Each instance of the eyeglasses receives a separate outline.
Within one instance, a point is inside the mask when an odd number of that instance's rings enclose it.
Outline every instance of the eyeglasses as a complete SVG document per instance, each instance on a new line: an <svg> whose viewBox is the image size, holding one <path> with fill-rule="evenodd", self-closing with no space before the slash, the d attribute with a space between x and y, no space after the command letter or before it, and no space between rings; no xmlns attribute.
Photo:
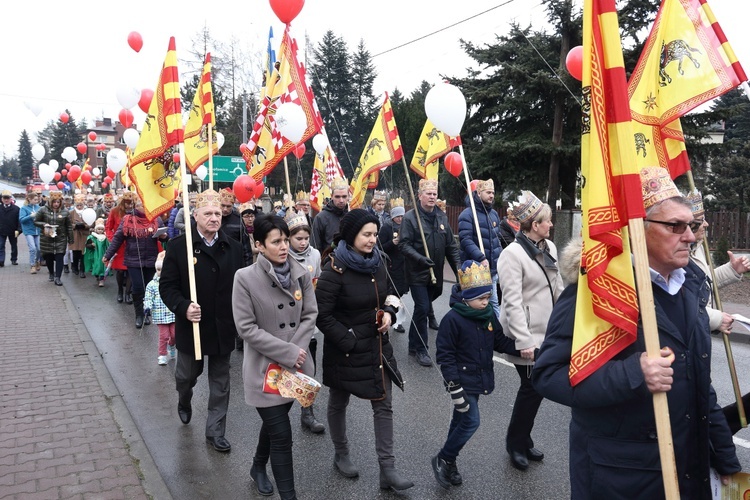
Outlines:
<svg viewBox="0 0 750 500"><path fill-rule="evenodd" d="M661 224L670 227L672 232L675 234L684 234L688 226L694 234L698 230L703 226L703 221L699 221L695 220L688 223L686 222L672 222L660 221L656 220L644 219L648 222Z"/></svg>

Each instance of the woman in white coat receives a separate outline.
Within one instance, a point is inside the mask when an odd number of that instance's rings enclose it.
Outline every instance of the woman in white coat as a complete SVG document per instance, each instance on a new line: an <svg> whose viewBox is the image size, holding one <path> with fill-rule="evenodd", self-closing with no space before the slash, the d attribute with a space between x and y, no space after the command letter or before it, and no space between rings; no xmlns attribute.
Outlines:
<svg viewBox="0 0 750 500"><path fill-rule="evenodd" d="M532 387L531 374L535 353L544 339L548 320L554 304L563 289L563 283L558 271L556 246L548 238L552 227L550 206L541 202L531 191L524 191L517 203L511 205L511 210L520 223L520 229L514 241L507 246L500 255L497 266L502 298L500 322L506 335L515 340L515 346L521 353L521 357L503 355L515 365L520 378L520 383L506 437L506 447L513 466L520 470L527 470L529 460L541 461L545 455L535 447L531 435L535 418L543 397Z"/></svg>

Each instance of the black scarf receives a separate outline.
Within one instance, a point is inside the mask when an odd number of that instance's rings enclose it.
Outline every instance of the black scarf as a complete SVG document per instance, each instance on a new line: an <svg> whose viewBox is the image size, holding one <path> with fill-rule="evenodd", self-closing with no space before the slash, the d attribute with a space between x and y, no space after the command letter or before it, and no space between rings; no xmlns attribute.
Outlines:
<svg viewBox="0 0 750 500"><path fill-rule="evenodd" d="M431 212L425 211L421 205L421 203L417 203L418 210L422 215L426 222L427 222L434 227L436 221L437 215L437 210L435 206Z"/></svg>
<svg viewBox="0 0 750 500"><path fill-rule="evenodd" d="M375 274L382 262L379 249L375 247L370 255L366 257L362 255L347 245L345 241L341 240L338 244L334 252L334 258L342 263L348 268L361 273L370 274Z"/></svg>
<svg viewBox="0 0 750 500"><path fill-rule="evenodd" d="M537 255L542 254L545 267L552 270L557 270L556 260L550 255L546 239L543 239L537 243L533 242L523 231L519 231L516 235L516 242L520 244L527 254L532 260L536 260Z"/></svg>

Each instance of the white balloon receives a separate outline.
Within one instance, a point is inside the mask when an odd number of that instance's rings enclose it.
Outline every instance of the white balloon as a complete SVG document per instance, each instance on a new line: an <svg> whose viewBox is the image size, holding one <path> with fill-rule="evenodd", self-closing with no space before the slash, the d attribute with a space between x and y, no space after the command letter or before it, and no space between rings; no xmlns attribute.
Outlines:
<svg viewBox="0 0 750 500"><path fill-rule="evenodd" d="M107 161L107 167L111 169L114 173L119 173L126 164L127 162L127 158L125 152L119 149L115 148L108 152L106 157Z"/></svg>
<svg viewBox="0 0 750 500"><path fill-rule="evenodd" d="M81 194L81 190L78 188L77 187L74 191L74 194Z"/></svg>
<svg viewBox="0 0 750 500"><path fill-rule="evenodd" d="M217 148L220 149L223 145L225 141L225 139L222 133L218 132L216 134L216 138Z"/></svg>
<svg viewBox="0 0 750 500"><path fill-rule="evenodd" d="M101 173L101 171L99 167L94 167L92 170L92 174L94 177L98 177Z"/></svg>
<svg viewBox="0 0 750 500"><path fill-rule="evenodd" d="M25 101L24 103L27 108L36 116L38 117L44 108L39 104L34 102Z"/></svg>
<svg viewBox="0 0 750 500"><path fill-rule="evenodd" d="M95 185L95 181L93 180L91 180L88 185L93 187ZM87 192L90 193L92 192L92 190L91 188L87 188Z"/></svg>
<svg viewBox="0 0 750 500"><path fill-rule="evenodd" d="M59 163L57 160L53 159L51 159L49 163L49 166L53 168L54 172L55 170L56 172L59 167Z"/></svg>
<svg viewBox="0 0 750 500"><path fill-rule="evenodd" d="M322 134L317 134L313 139L312 143L315 150L318 154L323 155L325 154L325 151L328 146L328 141L326 137Z"/></svg>
<svg viewBox="0 0 750 500"><path fill-rule="evenodd" d="M51 168L48 164L44 163L40 163L38 167L39 176L41 180L45 183L49 183L53 182L56 169Z"/></svg>
<svg viewBox="0 0 750 500"><path fill-rule="evenodd" d="M201 165L196 169L195 173L201 180L205 180L208 174L208 170L206 166L205 165Z"/></svg>
<svg viewBox="0 0 750 500"><path fill-rule="evenodd" d="M83 220L87 225L91 226L95 223L96 219L96 212L94 209L90 208L86 208L82 211L81 215L83 219Z"/></svg>
<svg viewBox="0 0 750 500"><path fill-rule="evenodd" d="M453 137L459 135L467 114L467 105L466 100L460 90L453 85L446 83L437 83L428 93L425 99L425 110L428 118L437 129Z"/></svg>
<svg viewBox="0 0 750 500"><path fill-rule="evenodd" d="M138 143L140 136L139 132L133 128L129 128L123 132L123 136L122 136L125 143L131 150L135 149Z"/></svg>
<svg viewBox="0 0 750 500"><path fill-rule="evenodd" d="M72 147L68 146L69 147L65 147L61 155L61 157L67 161L68 162L72 162L76 160L77 156L76 150Z"/></svg>
<svg viewBox="0 0 750 500"><path fill-rule="evenodd" d="M280 104L274 116L277 125L282 135L290 141L296 144L301 141L307 126L307 119L302 107L291 102Z"/></svg>
<svg viewBox="0 0 750 500"><path fill-rule="evenodd" d="M36 161L40 161L44 157L46 153L45 149L43 145L37 143L32 146L32 154Z"/></svg>
<svg viewBox="0 0 750 500"><path fill-rule="evenodd" d="M141 91L133 86L125 86L117 89L116 94L118 102L126 109L130 109L134 107L138 103L140 99Z"/></svg>

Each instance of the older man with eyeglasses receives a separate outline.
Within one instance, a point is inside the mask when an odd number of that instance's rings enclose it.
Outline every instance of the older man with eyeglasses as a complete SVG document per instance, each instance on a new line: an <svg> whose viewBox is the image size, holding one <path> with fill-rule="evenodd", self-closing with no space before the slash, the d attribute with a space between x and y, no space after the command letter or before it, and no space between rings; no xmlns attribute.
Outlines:
<svg viewBox="0 0 750 500"><path fill-rule="evenodd" d="M729 427L711 383L711 341L706 305L709 293L708 277L690 258L690 247L702 222L694 219L690 202L678 192L665 168L649 167L640 171L646 217L644 224L648 262L650 270L661 357L647 357L642 327L639 322L636 340L575 386L571 386L569 375L577 293L576 282L567 287L554 307L533 373L534 387L545 397L571 407L569 462L572 499L609 498L664 498L664 493L652 394L663 391L667 396L680 498L711 498L711 468L716 469L724 484L728 484L729 476L741 469ZM560 269L568 269L574 280L579 273L580 253L565 250Z"/></svg>

